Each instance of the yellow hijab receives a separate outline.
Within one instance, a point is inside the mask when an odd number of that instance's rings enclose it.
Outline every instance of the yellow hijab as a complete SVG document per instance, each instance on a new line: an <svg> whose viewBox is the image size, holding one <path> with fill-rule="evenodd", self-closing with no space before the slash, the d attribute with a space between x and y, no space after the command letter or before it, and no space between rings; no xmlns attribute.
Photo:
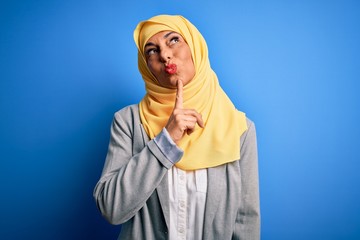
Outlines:
<svg viewBox="0 0 360 240"><path fill-rule="evenodd" d="M188 20L181 16L161 15L151 18L138 24L134 32L134 39L138 49L138 62L139 70L145 82L146 94L139 104L140 113L140 117L145 130L151 139L161 132L162 129L166 124L173 110L176 96L176 89L170 89L162 87L158 84L157 80L147 67L144 52L144 47L148 39L155 34L161 31L170 30L181 34L191 49L192 56L196 71L194 78L183 88L183 107L194 109L201 113L205 124L204 129L197 126L194 132L190 135L185 135L178 145L184 152L182 159L175 165L184 170L194 170L218 166L230 162L240 159L240 137L247 128L245 114L236 110L233 104L219 85L215 72L211 69L208 57L208 51L206 43L200 32Z"/></svg>

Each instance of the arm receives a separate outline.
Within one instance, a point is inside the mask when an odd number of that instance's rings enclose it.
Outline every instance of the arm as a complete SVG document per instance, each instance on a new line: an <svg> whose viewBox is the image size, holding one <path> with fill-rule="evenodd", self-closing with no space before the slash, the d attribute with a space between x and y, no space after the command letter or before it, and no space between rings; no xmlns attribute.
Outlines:
<svg viewBox="0 0 360 240"><path fill-rule="evenodd" d="M248 130L244 134L244 139L241 144L241 157L239 162L241 174L241 205L236 218L236 225L233 239L250 240L260 240L260 217L259 194L258 169L258 158L257 151L256 132L254 124L248 120Z"/></svg>
<svg viewBox="0 0 360 240"><path fill-rule="evenodd" d="M110 140L108 151L102 175L94 190L94 197L98 207L105 218L113 224L120 224L125 222L134 216L144 205L153 192L160 183L169 168L173 166L177 159L172 162L164 155L154 139L149 141L141 151L135 154L132 153L134 137L132 132L134 127L132 121L124 121L122 113L116 113L112 124ZM143 141L142 137L141 139L135 139L135 141ZM181 158L181 154L177 156Z"/></svg>

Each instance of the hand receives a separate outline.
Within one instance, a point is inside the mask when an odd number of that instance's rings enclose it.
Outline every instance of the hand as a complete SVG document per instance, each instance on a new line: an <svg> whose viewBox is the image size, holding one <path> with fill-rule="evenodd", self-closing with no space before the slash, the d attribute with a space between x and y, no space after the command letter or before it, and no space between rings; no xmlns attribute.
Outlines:
<svg viewBox="0 0 360 240"><path fill-rule="evenodd" d="M183 109L183 84L181 80L177 80L177 91L174 109L165 127L169 134L176 144L182 139L185 133L189 135L194 132L196 124L203 128L204 124L202 117L200 113L193 109Z"/></svg>

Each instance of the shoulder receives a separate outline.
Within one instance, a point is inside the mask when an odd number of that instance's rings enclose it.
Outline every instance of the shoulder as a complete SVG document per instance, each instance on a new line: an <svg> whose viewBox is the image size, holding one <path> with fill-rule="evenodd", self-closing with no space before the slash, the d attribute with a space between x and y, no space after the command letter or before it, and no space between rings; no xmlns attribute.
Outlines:
<svg viewBox="0 0 360 240"><path fill-rule="evenodd" d="M256 138L256 133L255 124L250 118L246 117L246 122L247 128L241 136L240 143L241 141L241 146L243 146L245 142L249 142L247 141L254 139L252 138Z"/></svg>
<svg viewBox="0 0 360 240"><path fill-rule="evenodd" d="M114 118L116 120L122 120L120 119L127 121L132 120L139 119L139 109L138 104L131 104L133 105L129 105L121 109L116 112L115 111Z"/></svg>
<svg viewBox="0 0 360 240"><path fill-rule="evenodd" d="M246 117L247 131L252 130L255 128L255 124L250 118Z"/></svg>
<svg viewBox="0 0 360 240"><path fill-rule="evenodd" d="M139 108L137 104L133 104L125 107L119 110L114 114L112 126L116 128L116 129L120 129L124 132L126 132L129 134L133 132L134 127L140 124Z"/></svg>
<svg viewBox="0 0 360 240"><path fill-rule="evenodd" d="M247 135L252 132L255 132L255 125L253 121L249 118L245 112L238 110L237 111L240 117L241 125L245 126L244 127L244 131L241 135L241 139L246 138Z"/></svg>

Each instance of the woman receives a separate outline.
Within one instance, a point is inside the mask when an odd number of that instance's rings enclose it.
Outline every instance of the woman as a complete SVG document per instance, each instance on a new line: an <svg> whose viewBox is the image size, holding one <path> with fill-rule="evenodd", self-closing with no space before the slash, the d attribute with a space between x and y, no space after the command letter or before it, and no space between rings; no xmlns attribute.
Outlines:
<svg viewBox="0 0 360 240"><path fill-rule="evenodd" d="M237 111L220 86L216 75L210 67L206 43L199 31L186 19L181 16L160 15L139 23L134 32L134 39L138 49L138 63L140 72L144 80L147 93L139 104L126 107L115 114L111 130L111 137L107 156L102 175L94 190L94 194L98 207L106 219L113 224L123 224L119 239L243 239L259 239L260 231L257 155L256 137L254 124L241 112Z"/></svg>

